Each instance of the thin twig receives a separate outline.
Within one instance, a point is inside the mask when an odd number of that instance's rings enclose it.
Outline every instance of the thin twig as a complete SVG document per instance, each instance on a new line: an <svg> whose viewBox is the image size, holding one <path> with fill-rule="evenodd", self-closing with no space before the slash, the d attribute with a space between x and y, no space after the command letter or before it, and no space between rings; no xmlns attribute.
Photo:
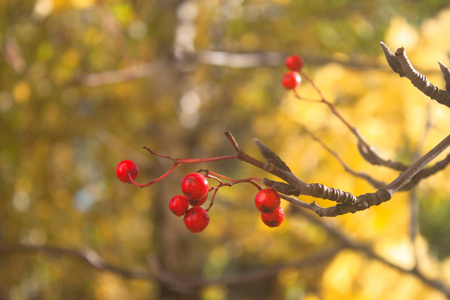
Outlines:
<svg viewBox="0 0 450 300"><path fill-rule="evenodd" d="M312 133L306 129L302 129L307 133L316 141L321 144L321 146L337 159L338 161L343 167L345 171L357 177L365 180L375 188L379 189L386 186L387 183L378 180L372 177L368 174L363 172L358 172L349 167L345 162L336 152L332 150L320 139ZM422 169L397 191L409 191L413 188L418 185L419 182L435 174L440 171L444 170L450 163L450 153L445 158L435 163L433 166Z"/></svg>
<svg viewBox="0 0 450 300"><path fill-rule="evenodd" d="M425 168L420 171L414 176L411 178L409 182L402 186L399 190L400 191L406 191L410 190L415 186L422 180L434 175L438 172L446 169L446 168L450 163L450 152L445 158L437 162L433 165L430 167Z"/></svg>
<svg viewBox="0 0 450 300"><path fill-rule="evenodd" d="M440 154L450 146L450 135L445 138L437 145L426 154L420 158L415 162L406 170L385 188L385 190L389 192L392 195L398 190L429 163L433 159Z"/></svg>
<svg viewBox="0 0 450 300"><path fill-rule="evenodd" d="M408 167L404 164L388 159L383 158L379 152L372 145L367 142L360 132L358 128L352 125L337 109L333 103L327 100L322 92L312 79L302 72L300 72L301 76L307 80L311 84L318 94L321 100L306 100L313 102L322 103L328 106L331 111L349 130L357 139L358 143L357 143L359 152L365 160L374 165L379 165L384 166L390 168L394 170L403 171ZM295 97L301 100L305 100L296 90L294 90Z"/></svg>
<svg viewBox="0 0 450 300"><path fill-rule="evenodd" d="M337 159L340 164L341 164L345 171L359 178L363 179L369 183L373 187L378 189L383 187L387 185L386 183L378 180L372 177L368 174L363 172L359 172L355 171L347 165L343 159L334 151L325 144L321 139L316 136L311 132L305 128L303 130L322 146L324 149Z"/></svg>

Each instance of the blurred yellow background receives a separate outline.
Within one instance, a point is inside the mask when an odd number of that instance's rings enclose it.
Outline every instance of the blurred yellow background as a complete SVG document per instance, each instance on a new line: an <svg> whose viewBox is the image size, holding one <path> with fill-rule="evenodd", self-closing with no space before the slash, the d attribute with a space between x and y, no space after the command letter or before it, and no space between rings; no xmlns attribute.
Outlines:
<svg viewBox="0 0 450 300"><path fill-rule="evenodd" d="M402 45L416 68L442 89L445 85L437 61L450 66L450 8L447 1L356 1L166 0L3 0L0 4L0 299L403 299L445 299L443 292L411 273L401 272L350 247L304 268L293 263L341 244L338 238L282 201L287 216L283 226L273 229L263 225L253 202L257 190L246 184L220 189L210 213L211 223L203 233L194 235L167 208L170 198L181 191L178 186L185 174L204 168L233 178L266 177L266 173L236 160L180 167L161 183L142 189L117 181L114 169L121 160L132 159L141 167L137 182L144 183L161 175L172 166L169 161L150 155L142 146L170 156L195 158L235 154L222 132L231 131L245 152L260 158L251 138L257 138L276 151L302 181L320 183L359 195L375 190L367 183L346 173L339 162L301 129L306 127L336 152L354 169L389 183L398 173L368 164L359 156L354 136L324 105L300 101L280 85L286 55L301 55L305 62L304 72L314 80L328 100L385 156L408 164L448 135L450 110L430 100L389 69L378 43L383 40L393 51ZM372 247L377 254L407 270L417 265L422 275L450 286L450 170L445 170L422 182L413 192L398 193L387 203L355 214L320 220L354 240ZM113 266L155 274L147 260L156 260L170 276L202 280L229 278L257 269L267 276L233 285L221 280L186 290L157 276L133 279L116 272L102 272L67 253L37 251L49 247L61 249L92 249ZM298 92L306 98L318 98L312 86L304 80ZM23 251L18 245L32 245L36 251ZM325 200L317 201L321 206L333 205ZM281 264L277 272L263 273ZM299 196L304 202L315 199ZM419 215L410 214L415 207Z"/></svg>

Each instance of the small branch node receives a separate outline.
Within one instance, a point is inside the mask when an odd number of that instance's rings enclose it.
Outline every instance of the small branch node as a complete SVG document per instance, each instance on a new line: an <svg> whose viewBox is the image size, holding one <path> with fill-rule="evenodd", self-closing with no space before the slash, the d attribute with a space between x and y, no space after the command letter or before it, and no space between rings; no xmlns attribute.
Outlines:
<svg viewBox="0 0 450 300"><path fill-rule="evenodd" d="M296 188L289 184L287 184L283 182L274 181L269 179L264 178L262 181L265 185L275 190L280 193L287 195L291 195L298 196L300 195L300 191Z"/></svg>
<svg viewBox="0 0 450 300"><path fill-rule="evenodd" d="M312 189L311 192L311 196L319 198L324 199L335 201L346 205L354 205L357 201L357 197L352 194L338 189L327 187L322 184L318 183L315 183L310 185Z"/></svg>
<svg viewBox="0 0 450 300"><path fill-rule="evenodd" d="M388 191L384 189L381 189L374 193L368 193L361 195L357 197L357 202L356 206L358 210L364 210L372 206L377 205L378 205L391 199L391 195Z"/></svg>
<svg viewBox="0 0 450 300"><path fill-rule="evenodd" d="M395 53L395 56L400 56L404 55L405 51L404 47L401 47L397 49Z"/></svg>

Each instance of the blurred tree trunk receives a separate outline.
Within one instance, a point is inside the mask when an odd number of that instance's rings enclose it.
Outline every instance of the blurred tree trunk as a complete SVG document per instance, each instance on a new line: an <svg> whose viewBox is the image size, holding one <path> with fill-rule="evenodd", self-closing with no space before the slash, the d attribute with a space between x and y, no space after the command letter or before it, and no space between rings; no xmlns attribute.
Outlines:
<svg viewBox="0 0 450 300"><path fill-rule="evenodd" d="M175 195L174 191L174 187L179 186L178 176L182 176L179 172L175 172L168 178L160 182L158 188L155 198L151 200L154 210L154 225L156 229L154 235L155 239L154 243L160 265L163 270L173 274L197 274L201 268L201 264L196 266L186 262L186 258L192 257L191 250L187 246L185 239L190 237L190 233L184 228L182 218L178 220L174 220L174 216L168 208L168 202ZM178 102L183 95L183 83L187 81L188 74L179 68L177 62L174 58L176 31L178 23L177 9L186 1L174 1L161 0L157 3L166 15L163 19L164 24L160 24L161 28L167 28L163 31L172 33L172 40L170 44L161 44L160 53L164 55L170 63L168 67L169 69L164 72L167 76L161 80L166 86L163 90L168 94L170 94L170 98ZM188 294L176 290L177 287L160 281L160 299L186 299L190 300L199 299L199 294L186 295ZM171 139L159 139L163 142L160 149L174 149L175 144L184 139L180 131L161 128L159 135L164 137L164 131L170 130ZM174 119L174 126L179 127L178 120ZM170 126L169 123L164 126Z"/></svg>

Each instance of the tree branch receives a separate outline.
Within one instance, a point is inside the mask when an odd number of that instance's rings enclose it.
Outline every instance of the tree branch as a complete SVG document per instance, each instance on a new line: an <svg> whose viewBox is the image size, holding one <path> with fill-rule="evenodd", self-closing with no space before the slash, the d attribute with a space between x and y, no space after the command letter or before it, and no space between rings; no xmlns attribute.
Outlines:
<svg viewBox="0 0 450 300"><path fill-rule="evenodd" d="M387 186L387 183L378 180L372 177L368 174L363 172L358 172L349 167L344 161L336 152L332 150L320 139L306 129L302 129L307 133L316 141L326 150L338 160L338 161L343 167L345 171L354 176L362 179L368 182L372 186L377 189ZM425 168L421 170L415 175L405 184L397 191L409 191L414 187L421 181L435 174L440 171L444 170L450 163L450 153L445 158L435 163L433 166Z"/></svg>
<svg viewBox="0 0 450 300"><path fill-rule="evenodd" d="M423 93L439 103L444 105L450 108L450 70L443 63L439 62L440 68L443 74L447 91L441 90L428 81L426 77L415 69L410 62L403 47L397 49L395 53L392 52L385 43L381 42L380 45L392 70L401 76L408 78L415 87Z"/></svg>
<svg viewBox="0 0 450 300"><path fill-rule="evenodd" d="M148 272L141 270L135 270L121 267L107 262L93 250L89 248L81 249L64 248L60 247L44 245L14 244L7 245L3 244L0 244L0 254L5 255L20 253L40 253L51 256L62 256L76 258L86 263L97 270L106 271L128 278L145 279L150 279L153 277Z"/></svg>
<svg viewBox="0 0 450 300"><path fill-rule="evenodd" d="M300 72L301 76L307 80L311 84L318 94L321 100L312 100L313 102L322 103L328 106L331 111L349 130L357 139L358 149L363 158L370 163L374 165L378 165L383 166L399 171L404 171L408 166L402 163L383 158L379 152L373 146L368 143L360 132L358 128L354 126L348 121L345 118L337 109L334 104L327 100L319 88L312 79L302 72ZM306 100L295 90L294 89L295 96L300 100Z"/></svg>
<svg viewBox="0 0 450 300"><path fill-rule="evenodd" d="M326 230L329 234L338 240L339 244L330 248L305 256L295 261L249 270L234 274L230 274L215 278L197 278L180 276L171 272L166 271L161 268L157 260L149 257L147 261L150 271L128 268L115 265L106 261L93 250L88 248L84 249L65 248L47 245L3 244L0 245L0 252L2 255L23 254L31 254L40 253L51 257L58 256L77 259L86 263L90 266L99 271L112 273L125 278L136 279L150 281L155 280L166 284L173 290L185 294L191 294L196 293L199 288L214 285L222 285L231 286L244 284L270 277L276 276L280 272L286 268L292 268L301 269L310 267L331 259L342 250L346 248L350 248L360 252L402 273L412 275L419 279L425 284L443 293L450 298L450 288L445 285L442 281L429 278L417 269L410 269L399 266L374 252L371 248L352 239L343 233L337 228L326 223L302 210L298 209L294 211L300 214L307 219Z"/></svg>
<svg viewBox="0 0 450 300"><path fill-rule="evenodd" d="M162 59L151 62L144 62L133 66L115 70L104 71L96 73L88 73L79 75L74 81L87 86L97 86L134 80L154 75L166 68L169 63L181 65L192 64L196 63L215 66L219 66L235 68L253 68L271 66L278 66L282 64L286 55L280 52L235 53L223 51L190 51L179 56L166 59ZM303 55L304 60L311 64L322 65L330 63L336 63L350 68L367 70L369 68L382 70L382 65L377 63L362 62L359 58L349 60L307 55ZM433 70L427 70L427 72L433 72Z"/></svg>
<svg viewBox="0 0 450 300"><path fill-rule="evenodd" d="M323 217L333 217L344 214L351 213L367 209L372 206L378 205L391 199L394 193L409 181L419 172L432 160L450 146L450 135L445 138L436 146L426 154L415 162L402 173L393 181L385 187L373 193L367 193L356 197L351 193L342 191L338 189L327 187L319 183L315 183L309 184L302 181L293 174L290 169L283 167L284 162L276 155L275 163L264 163L250 156L241 150L234 137L230 132L224 133L230 141L237 152L236 158L240 160L253 165L285 181L287 183L282 183L267 179L263 179L263 183L272 188L285 195L284 199L296 205L310 210ZM319 206L314 202L308 204L293 197L289 197L289 195L306 195L314 197L339 202L334 206L324 208ZM260 147L264 146L264 156L270 160L274 160L274 152L265 145L258 141Z"/></svg>
<svg viewBox="0 0 450 300"><path fill-rule="evenodd" d="M164 283L169 286L172 290L185 294L192 294L197 292L199 288L214 285L221 285L232 286L245 284L266 278L275 276L283 270L287 268L292 268L301 269L315 266L320 263L331 259L344 248L341 244L305 256L297 260L291 262L262 267L233 274L229 274L218 277L209 278L193 277L192 276L186 277L162 269L159 263L155 257L151 256L147 257L147 265L151 271L146 271L117 266L111 263L107 262L93 250L88 248L82 250L45 245L35 246L37 245L13 244L7 245L1 244L0 251L1 255L24 254L30 254L41 253L50 256L59 256L77 259L86 263L98 271L109 272L127 278L137 279L149 281L154 280Z"/></svg>
<svg viewBox="0 0 450 300"><path fill-rule="evenodd" d="M387 186L386 186L385 190L388 191L391 196L404 185L414 176L421 170L432 160L450 146L450 135L445 138L437 145L426 154L420 158L414 163L406 170L402 173L392 182Z"/></svg>
<svg viewBox="0 0 450 300"><path fill-rule="evenodd" d="M367 182L373 187L377 189L381 188L387 185L386 184L386 183L375 179L368 174L367 173L359 172L355 171L347 165L343 159L334 151L329 148L322 140L317 137L312 133L306 129L302 129L307 133L316 141L327 151L338 160L339 163L341 164L345 171L356 177L363 179Z"/></svg>
<svg viewBox="0 0 450 300"><path fill-rule="evenodd" d="M325 222L320 218L318 218L304 210L298 208L293 210L304 218L324 229L329 234L349 248L362 253L368 257L373 259L404 274L411 275L417 278L422 282L430 287L439 291L449 298L450 298L450 287L446 285L443 281L436 279L429 278L416 267L410 268L406 268L398 265L378 254L370 247L351 238L337 227Z"/></svg>
<svg viewBox="0 0 450 300"><path fill-rule="evenodd" d="M133 80L153 75L164 70L167 65L167 61L162 59L146 64L142 64L138 65L117 70L105 71L96 73L88 74L83 74L79 76L75 80L75 81L87 86L95 87L96 86L104 85Z"/></svg>

